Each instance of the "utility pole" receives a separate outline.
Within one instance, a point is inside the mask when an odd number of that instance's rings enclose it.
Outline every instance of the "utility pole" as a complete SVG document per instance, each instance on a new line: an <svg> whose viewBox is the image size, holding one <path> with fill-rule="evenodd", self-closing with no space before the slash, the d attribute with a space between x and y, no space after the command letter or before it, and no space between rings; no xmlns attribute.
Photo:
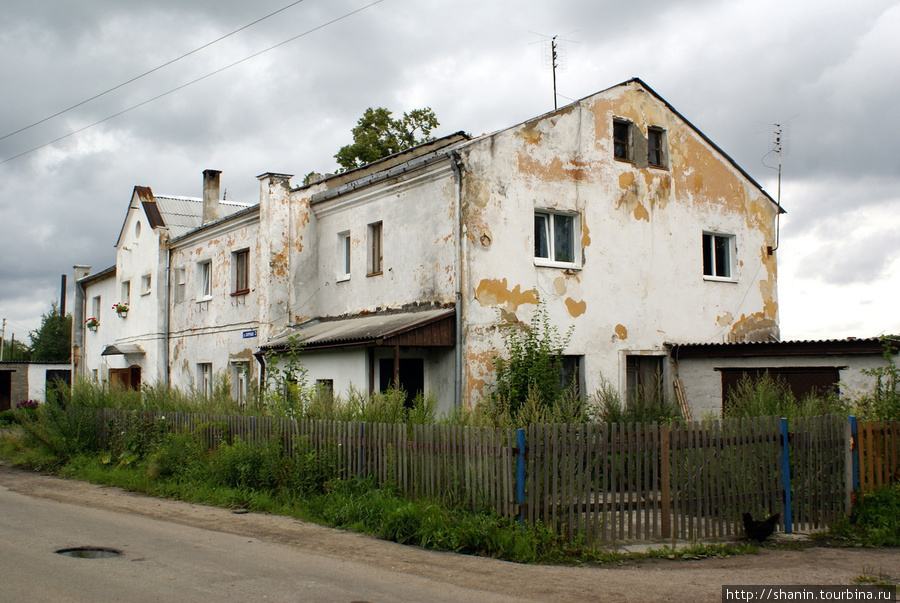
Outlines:
<svg viewBox="0 0 900 603"><path fill-rule="evenodd" d="M5 331L7 320L6 318L3 318L2 323L2 327L0 327L0 361L4 360L3 359L3 349L5 341Z"/></svg>
<svg viewBox="0 0 900 603"><path fill-rule="evenodd" d="M558 109L557 95L556 72L558 65L558 56L557 37L555 34L551 39L551 65L553 84L553 92L554 110Z"/></svg>

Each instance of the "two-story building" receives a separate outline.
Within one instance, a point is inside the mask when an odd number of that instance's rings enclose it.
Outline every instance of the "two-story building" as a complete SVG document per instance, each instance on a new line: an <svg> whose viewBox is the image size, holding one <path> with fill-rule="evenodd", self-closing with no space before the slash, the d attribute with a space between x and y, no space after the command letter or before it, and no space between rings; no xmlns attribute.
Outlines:
<svg viewBox="0 0 900 603"><path fill-rule="evenodd" d="M175 233L162 210L158 226L141 202L132 201L117 249L116 274L80 278L86 308L95 295L107 296L133 282L132 305L146 291L152 310L140 319L142 328L99 336L107 321L123 326L133 319L104 318L96 333L84 333L83 374L93 374L100 355L119 352L130 368L129 345L140 348L142 373L181 387L204 387L215 374L259 376L266 358L300 341L308 378L342 393L349 389L378 390L397 378L408 391L434 391L442 409L477 401L491 390L494 358L501 348L499 321L527 323L541 301L560 330L575 327L566 354L568 368L577 369L584 392L591 393L606 378L628 393L650 375L669 372L667 343L778 340L775 239L777 204L734 161L643 82L636 78L509 129L473 138L459 132L342 174L325 177L304 186L291 186L289 174L260 175L260 204ZM134 247L141 219L152 235L157 254L138 263ZM153 283L167 283L167 291L153 290ZM151 274L148 293L143 275Z"/></svg>

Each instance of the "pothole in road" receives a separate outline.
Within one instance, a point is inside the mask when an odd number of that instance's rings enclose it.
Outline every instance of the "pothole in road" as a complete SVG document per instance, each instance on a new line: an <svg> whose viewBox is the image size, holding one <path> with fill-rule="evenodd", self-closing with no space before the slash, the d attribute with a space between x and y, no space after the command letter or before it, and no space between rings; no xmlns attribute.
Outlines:
<svg viewBox="0 0 900 603"><path fill-rule="evenodd" d="M77 558L93 559L117 557L122 555L121 551L115 549L103 547L74 547L57 550L55 553L60 555Z"/></svg>

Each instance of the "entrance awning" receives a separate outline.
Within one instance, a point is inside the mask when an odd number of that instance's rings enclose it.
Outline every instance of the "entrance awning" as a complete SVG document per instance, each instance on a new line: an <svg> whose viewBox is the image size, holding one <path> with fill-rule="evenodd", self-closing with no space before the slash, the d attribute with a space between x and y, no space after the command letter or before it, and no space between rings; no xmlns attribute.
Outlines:
<svg viewBox="0 0 900 603"><path fill-rule="evenodd" d="M289 331L274 338L261 347L265 350L276 350L288 348L293 344L302 345L304 349L315 349L362 346L406 346L429 347L451 347L455 345L455 308L402 312L389 312L352 317L315 319L294 327Z"/></svg>
<svg viewBox="0 0 900 603"><path fill-rule="evenodd" d="M135 344L117 344L106 346L100 356L121 355L144 355L145 353L142 348Z"/></svg>

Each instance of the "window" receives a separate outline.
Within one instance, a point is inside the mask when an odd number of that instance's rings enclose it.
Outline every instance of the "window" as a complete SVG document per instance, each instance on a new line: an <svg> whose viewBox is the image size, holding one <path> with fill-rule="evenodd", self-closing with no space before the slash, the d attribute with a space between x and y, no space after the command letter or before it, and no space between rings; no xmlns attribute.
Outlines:
<svg viewBox="0 0 900 603"><path fill-rule="evenodd" d="M151 274L146 274L141 277L141 295L146 295L150 293L151 289Z"/></svg>
<svg viewBox="0 0 900 603"><path fill-rule="evenodd" d="M131 286L130 281L123 281L121 285L121 290L120 303L127 305L131 302L130 296L131 290Z"/></svg>
<svg viewBox="0 0 900 603"><path fill-rule="evenodd" d="M96 296L92 298L92 304L91 317L97 318L98 322L100 318L101 306L101 296Z"/></svg>
<svg viewBox="0 0 900 603"><path fill-rule="evenodd" d="M626 360L626 398L629 408L642 405L652 406L664 402L667 396L664 375L664 363L665 357L650 355L627 355Z"/></svg>
<svg viewBox="0 0 900 603"><path fill-rule="evenodd" d="M201 301L210 299L212 296L212 284L211 261L206 261L198 264L198 296Z"/></svg>
<svg viewBox="0 0 900 603"><path fill-rule="evenodd" d="M238 404L242 405L246 404L248 387L247 386L249 371L249 365L247 361L235 361L231 363L231 379L232 397Z"/></svg>
<svg viewBox="0 0 900 603"><path fill-rule="evenodd" d="M625 120L613 119L613 134L614 158L625 161L631 161L633 156L632 149L631 130L632 123Z"/></svg>
<svg viewBox="0 0 900 603"><path fill-rule="evenodd" d="M667 167L666 138L666 133L664 129L657 127L650 127L648 130L648 162L651 166L660 167Z"/></svg>
<svg viewBox="0 0 900 603"><path fill-rule="evenodd" d="M212 392L212 363L197 363L197 389L200 394L205 397L210 397Z"/></svg>
<svg viewBox="0 0 900 603"><path fill-rule="evenodd" d="M233 278L234 286L233 295L245 294L249 292L249 249L245 249L232 253Z"/></svg>
<svg viewBox="0 0 900 603"><path fill-rule="evenodd" d="M383 228L381 220L368 225L368 243L367 276L377 275L382 273L382 259Z"/></svg>
<svg viewBox="0 0 900 603"><path fill-rule="evenodd" d="M337 276L338 280L346 280L350 278L351 262L351 240L349 231L338 233L338 267Z"/></svg>
<svg viewBox="0 0 900 603"><path fill-rule="evenodd" d="M323 396L327 399L333 399L334 393L334 379L316 379L316 392Z"/></svg>
<svg viewBox="0 0 900 603"><path fill-rule="evenodd" d="M175 303L179 303L185 301L186 277L186 270L184 267L176 268L175 275L175 288L174 299Z"/></svg>
<svg viewBox="0 0 900 603"><path fill-rule="evenodd" d="M703 277L732 279L734 236L726 235L703 232Z"/></svg>
<svg viewBox="0 0 900 603"><path fill-rule="evenodd" d="M535 211L534 218L534 255L536 264L566 267L572 267L576 265L576 242L577 214L542 211Z"/></svg>

